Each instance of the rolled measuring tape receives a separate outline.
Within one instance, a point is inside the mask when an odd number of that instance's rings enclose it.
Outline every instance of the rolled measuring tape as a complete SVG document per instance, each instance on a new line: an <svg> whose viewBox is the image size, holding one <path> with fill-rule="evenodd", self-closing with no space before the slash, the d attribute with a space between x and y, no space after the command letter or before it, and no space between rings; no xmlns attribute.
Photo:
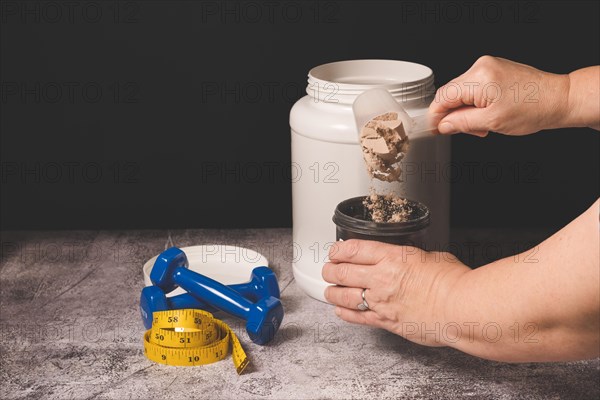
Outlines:
<svg viewBox="0 0 600 400"><path fill-rule="evenodd" d="M227 324L213 317L211 313L202 310L192 309L173 310L154 312L152 326L144 335L144 353L149 360L159 363L174 366L194 366L210 364L223 359L228 355L230 347L234 365L238 374L242 373L249 361L247 356L235 334Z"/></svg>

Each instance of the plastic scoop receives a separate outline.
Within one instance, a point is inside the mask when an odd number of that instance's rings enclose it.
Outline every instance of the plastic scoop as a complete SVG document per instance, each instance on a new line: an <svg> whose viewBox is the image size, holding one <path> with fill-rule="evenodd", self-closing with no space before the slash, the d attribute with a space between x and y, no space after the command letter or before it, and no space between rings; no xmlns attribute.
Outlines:
<svg viewBox="0 0 600 400"><path fill-rule="evenodd" d="M407 135L410 139L423 134L433 133L437 133L437 124L443 115L436 119L436 115L426 114L414 117L410 117L401 105L392 96L387 90L380 88L375 88L366 91L359 95L355 100L352 107L357 127L359 133L366 124L374 118L389 112L393 112L397 113Z"/></svg>

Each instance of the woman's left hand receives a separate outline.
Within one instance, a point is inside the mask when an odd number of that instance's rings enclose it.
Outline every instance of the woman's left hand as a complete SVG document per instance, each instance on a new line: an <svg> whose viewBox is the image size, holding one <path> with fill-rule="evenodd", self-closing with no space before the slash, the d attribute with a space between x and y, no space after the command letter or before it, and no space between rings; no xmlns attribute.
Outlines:
<svg viewBox="0 0 600 400"><path fill-rule="evenodd" d="M335 312L342 319L349 322L370 325L388 330L414 342L432 346L446 346L440 331L447 323L448 307L452 307L451 295L453 286L470 269L449 253L441 252L426 252L414 247L393 245L374 241L352 239L335 243L330 249L329 254L330 261L323 266L322 275L325 281L338 286L328 286L325 291L325 298L337 306ZM359 311L357 307L362 301L362 289L367 289L364 295L370 310Z"/></svg>

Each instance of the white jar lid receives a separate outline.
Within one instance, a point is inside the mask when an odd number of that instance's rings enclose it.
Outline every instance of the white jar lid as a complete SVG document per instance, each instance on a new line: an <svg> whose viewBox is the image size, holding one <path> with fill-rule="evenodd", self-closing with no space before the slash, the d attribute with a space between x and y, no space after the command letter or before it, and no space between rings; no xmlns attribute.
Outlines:
<svg viewBox="0 0 600 400"><path fill-rule="evenodd" d="M185 253L189 263L189 269L202 274L223 284L228 285L249 282L253 269L260 266L268 266L268 261L265 256L253 250L236 246L220 244L207 244L203 245L185 247L179 248ZM151 286L150 273L158 254L146 262L143 267L144 282L146 286ZM185 293L185 289L177 288L166 295L169 297Z"/></svg>

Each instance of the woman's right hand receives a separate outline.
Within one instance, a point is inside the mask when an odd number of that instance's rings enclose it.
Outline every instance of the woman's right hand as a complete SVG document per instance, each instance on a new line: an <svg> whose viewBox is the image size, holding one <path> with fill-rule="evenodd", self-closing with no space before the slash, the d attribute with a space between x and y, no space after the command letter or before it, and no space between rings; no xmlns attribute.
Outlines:
<svg viewBox="0 0 600 400"><path fill-rule="evenodd" d="M525 135L544 129L565 126L569 112L569 99L570 79L569 75L561 75L544 72L529 66L493 56L482 56L465 73L438 89L434 100L429 107L430 113L438 115L438 129L441 134L450 134L462 132L484 137L490 131L511 135Z"/></svg>

